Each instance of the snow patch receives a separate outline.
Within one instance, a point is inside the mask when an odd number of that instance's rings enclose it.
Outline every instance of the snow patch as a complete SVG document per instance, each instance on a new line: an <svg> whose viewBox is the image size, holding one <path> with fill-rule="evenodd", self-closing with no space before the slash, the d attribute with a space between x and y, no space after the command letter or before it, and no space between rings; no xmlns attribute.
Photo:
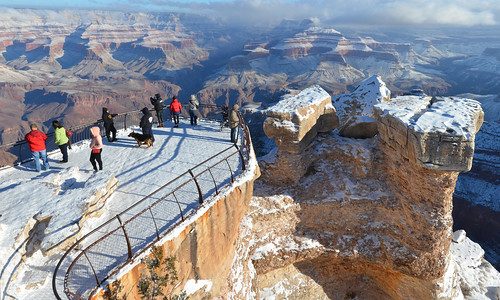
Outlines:
<svg viewBox="0 0 500 300"><path fill-rule="evenodd" d="M208 293L212 288L212 281L208 280L201 280L189 279L186 283L183 289L183 291L185 291L187 296L189 296L197 292L198 291L203 289L204 292Z"/></svg>

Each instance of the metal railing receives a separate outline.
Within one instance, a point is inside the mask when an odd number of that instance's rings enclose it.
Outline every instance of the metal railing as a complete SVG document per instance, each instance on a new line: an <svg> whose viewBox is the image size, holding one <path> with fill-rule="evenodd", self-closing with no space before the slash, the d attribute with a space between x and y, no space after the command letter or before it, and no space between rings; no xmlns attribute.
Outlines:
<svg viewBox="0 0 500 300"><path fill-rule="evenodd" d="M53 275L52 285L54 294L57 299L61 299L58 289L58 281L68 299L82 299L91 297L102 284L119 270L158 241L187 218L196 213L207 198L220 193L223 188L233 183L237 175L248 167L251 149L251 139L248 127L240 115L241 125L240 146L234 144L202 162L167 183L114 217L82 237L65 252L57 265Z"/></svg>
<svg viewBox="0 0 500 300"><path fill-rule="evenodd" d="M33 160L29 147L25 139L10 143L0 145L0 168L8 166L19 165ZM102 119L96 121L72 127L67 129L71 130L73 134L70 139L71 144L80 142L91 138L90 133L90 128L94 126L99 126L101 130L101 136L105 135L104 125ZM134 125L138 125L142 114L141 110L136 110L118 114L113 118L116 130L127 129ZM58 149L58 147L53 140L54 132L52 131L47 133L46 149L48 153ZM199 107L208 110L216 110L220 108L218 105L202 104ZM186 107L189 104L182 104ZM153 112L154 108L149 110Z"/></svg>

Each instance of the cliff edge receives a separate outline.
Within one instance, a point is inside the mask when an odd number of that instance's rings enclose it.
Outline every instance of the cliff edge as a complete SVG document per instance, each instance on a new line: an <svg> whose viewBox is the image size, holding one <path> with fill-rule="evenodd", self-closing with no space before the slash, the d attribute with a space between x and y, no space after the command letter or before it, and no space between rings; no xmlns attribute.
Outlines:
<svg viewBox="0 0 500 300"><path fill-rule="evenodd" d="M483 113L479 102L470 99L450 97L404 96L380 99L361 110L340 108L353 113L350 117L363 116L370 117L377 127L378 134L371 138L357 139L345 136L341 131L347 117L342 114L340 129L335 107L330 107L330 97L306 90L301 93L315 99L298 99L300 110L309 112L299 117L298 109L292 109L282 101L272 108L264 125L265 133L276 141L277 148L260 161L263 182L257 184L251 211L241 225L238 257L249 262L248 272L255 267L253 280L247 284L247 291L253 291L261 298L286 294L290 299L336 299L348 298L371 299L409 299L488 298L497 293L500 282L500 274L478 254L473 260L477 270L476 284L471 283L471 272L464 272L464 265L457 249L473 242L467 239L452 246L452 196L459 172L465 172L471 169L475 135L483 123ZM378 77L373 82L375 90L385 90ZM342 101L350 106L363 101L358 94L356 101ZM325 118L329 120L327 128L323 126Z"/></svg>

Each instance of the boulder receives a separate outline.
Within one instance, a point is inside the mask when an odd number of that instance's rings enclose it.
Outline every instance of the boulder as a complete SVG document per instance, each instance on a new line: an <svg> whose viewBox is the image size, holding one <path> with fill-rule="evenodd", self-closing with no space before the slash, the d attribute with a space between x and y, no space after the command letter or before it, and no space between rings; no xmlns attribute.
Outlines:
<svg viewBox="0 0 500 300"><path fill-rule="evenodd" d="M370 138L376 135L378 131L376 121L373 117L373 108L376 104L390 101L390 91L382 80L380 76L375 75L362 81L356 89L351 94L342 94L337 96L332 100L337 112L340 124L340 135L345 137L358 138Z"/></svg>
<svg viewBox="0 0 500 300"><path fill-rule="evenodd" d="M264 132L270 138L274 139L279 149L291 153L299 153L307 147L314 139L318 132L327 132L333 129L338 125L338 121L335 108L332 105L330 95L323 89L320 86L316 85L305 89L296 95L286 95L275 105L269 108L267 112L268 116L264 123Z"/></svg>

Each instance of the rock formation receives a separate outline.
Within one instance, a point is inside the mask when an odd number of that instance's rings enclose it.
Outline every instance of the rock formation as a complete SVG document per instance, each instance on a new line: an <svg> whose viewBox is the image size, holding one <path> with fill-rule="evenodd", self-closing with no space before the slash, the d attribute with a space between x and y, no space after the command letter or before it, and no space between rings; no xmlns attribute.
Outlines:
<svg viewBox="0 0 500 300"><path fill-rule="evenodd" d="M483 295L488 291L482 288L472 294L459 288L461 280L450 251L452 239L452 195L459 172L470 170L474 148L474 138L482 123L483 113L478 101L461 98L441 98L402 96L376 104L372 108L379 135L366 139L353 139L340 136L338 130L321 134L306 122L292 122L285 101L271 108L264 126L266 134L275 140L278 149L262 161L262 178L267 181L256 188L257 197L253 201L254 210L242 224L242 244L249 235L247 254L242 253L255 269L254 279L248 288L260 296L279 294L279 290L286 290L289 299L327 299L358 298L362 299L383 298L399 299L414 298L422 299L451 298L460 295ZM498 273L487 263L489 280L500 286ZM304 103L301 110L315 112L315 106ZM322 117L314 114L316 121ZM284 142L293 137L289 144Z"/></svg>
<svg viewBox="0 0 500 300"><path fill-rule="evenodd" d="M373 118L373 108L376 104L389 101L391 96L390 91L382 80L380 76L373 76L362 81L353 93L339 95L334 98L333 102L340 120L340 136L356 138L369 138L374 136L378 133L376 121Z"/></svg>
<svg viewBox="0 0 500 300"><path fill-rule="evenodd" d="M300 92L296 95L285 95L280 102L267 110L268 116L264 123L264 131L266 135L274 140L278 148L276 156L277 163L269 164L266 173L267 178L277 183L287 184L294 183L304 175L307 169L307 156L303 155L304 151L311 143L319 132L326 132L330 131L338 125L338 121L335 110L331 104L331 96L319 86L314 86ZM279 165L281 169L275 169L274 165Z"/></svg>

